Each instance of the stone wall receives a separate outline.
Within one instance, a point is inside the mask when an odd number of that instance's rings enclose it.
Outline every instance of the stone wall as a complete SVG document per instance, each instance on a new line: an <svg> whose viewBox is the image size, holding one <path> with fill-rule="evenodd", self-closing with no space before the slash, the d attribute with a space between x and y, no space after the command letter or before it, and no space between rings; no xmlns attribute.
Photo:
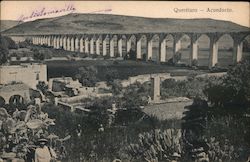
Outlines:
<svg viewBox="0 0 250 162"><path fill-rule="evenodd" d="M44 64L23 64L19 65L12 65L0 66L0 84L8 84L12 82L21 82L27 85L31 88L36 89L36 85L37 85L39 81L45 81L43 82L47 83L47 66Z"/></svg>

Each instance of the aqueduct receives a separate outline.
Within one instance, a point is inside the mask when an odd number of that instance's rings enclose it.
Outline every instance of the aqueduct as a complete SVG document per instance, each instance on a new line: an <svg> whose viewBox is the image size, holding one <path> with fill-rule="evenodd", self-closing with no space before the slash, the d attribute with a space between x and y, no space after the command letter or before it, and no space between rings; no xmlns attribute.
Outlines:
<svg viewBox="0 0 250 162"><path fill-rule="evenodd" d="M103 56L116 57L121 57L125 55L132 47L136 52L136 59L142 59L144 53L146 56L146 60L153 58L152 41L155 37L158 41L158 56L155 56L158 62L166 62L169 52L166 47L168 43L168 39L173 39L173 47L171 53L175 53L181 50L181 40L184 36L188 36L190 40L189 51L189 65L191 65L193 60L198 60L199 48L199 39L202 35L208 37L209 41L209 67L214 67L218 62L218 58L219 40L223 35L228 35L232 38L233 42L232 57L233 55L233 63L236 63L242 60L243 46L243 41L249 34L249 32L229 32L197 33L183 33L181 32L177 33L142 33L120 34L61 34L35 35L31 35L21 36L31 39L33 44L38 45L43 45L57 49L63 49L68 51L84 53L89 54L94 54ZM146 41L146 48L143 54L142 47L142 40Z"/></svg>

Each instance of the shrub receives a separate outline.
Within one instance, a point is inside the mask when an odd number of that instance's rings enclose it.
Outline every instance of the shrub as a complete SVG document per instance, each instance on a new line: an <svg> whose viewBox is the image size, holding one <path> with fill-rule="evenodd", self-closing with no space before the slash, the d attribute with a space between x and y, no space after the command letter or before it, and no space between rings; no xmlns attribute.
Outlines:
<svg viewBox="0 0 250 162"><path fill-rule="evenodd" d="M19 48L25 48L29 45L28 44L25 40L24 42L19 42L18 44Z"/></svg>
<svg viewBox="0 0 250 162"><path fill-rule="evenodd" d="M162 161L175 160L176 157L172 156L178 154L179 158L178 157L179 160L181 156L180 154L182 150L181 149L181 130L179 129L168 129L164 130L156 129L149 132L140 133L138 136L138 143L134 144L129 144L126 149L126 150L130 157L136 161Z"/></svg>
<svg viewBox="0 0 250 162"><path fill-rule="evenodd" d="M9 114L4 108L0 108L1 113L0 118L2 122L0 129L1 129L0 136L0 158L11 154L13 157L25 159L27 162L27 155L34 149L33 147L36 143L38 139L42 137L47 138L50 134L48 128L54 125L54 120L49 118L47 113L42 112L40 107L35 106L31 105L20 111L16 109L13 114ZM58 149L57 147L58 155L60 155L59 147ZM11 158L7 158L8 162Z"/></svg>
<svg viewBox="0 0 250 162"><path fill-rule="evenodd" d="M192 62L192 66L196 66L197 68L198 64L198 60L197 59L193 59Z"/></svg>
<svg viewBox="0 0 250 162"><path fill-rule="evenodd" d="M174 64L178 63L181 59L182 55L182 53L178 52L176 52L173 57L173 62Z"/></svg>
<svg viewBox="0 0 250 162"><path fill-rule="evenodd" d="M110 56L106 54L104 57L104 59L110 59Z"/></svg>
<svg viewBox="0 0 250 162"><path fill-rule="evenodd" d="M88 66L84 67L81 67L77 70L79 70L79 72L76 76L76 80L77 78L81 84L82 83L83 86L91 87L95 86L96 82L98 81L97 76L97 72L98 72L96 67L92 66Z"/></svg>

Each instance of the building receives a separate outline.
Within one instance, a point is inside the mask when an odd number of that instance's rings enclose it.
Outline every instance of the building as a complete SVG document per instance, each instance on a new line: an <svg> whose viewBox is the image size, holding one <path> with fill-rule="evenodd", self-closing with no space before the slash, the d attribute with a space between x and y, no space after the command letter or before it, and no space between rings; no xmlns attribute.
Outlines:
<svg viewBox="0 0 250 162"><path fill-rule="evenodd" d="M29 87L33 89L36 89L36 85L37 85L39 81L45 81L43 82L47 83L47 66L44 64L33 63L29 64L11 65L6 65L0 66L0 84L5 85L5 84L9 84L15 82L21 82L25 84Z"/></svg>
<svg viewBox="0 0 250 162"><path fill-rule="evenodd" d="M108 96L112 96L112 94L110 91L110 89L105 82L98 82L95 87L86 87L82 85L79 81L80 80L74 80L70 77L64 77L62 78L50 78L48 84L49 90L56 96L60 97L60 102L69 103L78 102L82 101L80 100L86 98L91 98L96 97L98 98Z"/></svg>
<svg viewBox="0 0 250 162"><path fill-rule="evenodd" d="M0 85L0 107L4 105L5 104L22 104L26 103L30 101L30 89L26 84L20 83L16 83L14 84L10 84Z"/></svg>

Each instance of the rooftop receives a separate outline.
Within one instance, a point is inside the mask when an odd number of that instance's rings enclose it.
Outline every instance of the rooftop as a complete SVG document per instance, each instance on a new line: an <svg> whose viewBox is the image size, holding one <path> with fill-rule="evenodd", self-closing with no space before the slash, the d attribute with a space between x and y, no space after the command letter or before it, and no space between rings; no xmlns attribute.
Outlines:
<svg viewBox="0 0 250 162"><path fill-rule="evenodd" d="M1 85L0 86L0 92L4 92L17 91L29 90L30 89L26 84L20 83L11 83L13 84Z"/></svg>
<svg viewBox="0 0 250 162"><path fill-rule="evenodd" d="M46 67L46 64L38 63L22 63L19 65L1 65L0 68L23 68L27 67L38 66L45 65Z"/></svg>

